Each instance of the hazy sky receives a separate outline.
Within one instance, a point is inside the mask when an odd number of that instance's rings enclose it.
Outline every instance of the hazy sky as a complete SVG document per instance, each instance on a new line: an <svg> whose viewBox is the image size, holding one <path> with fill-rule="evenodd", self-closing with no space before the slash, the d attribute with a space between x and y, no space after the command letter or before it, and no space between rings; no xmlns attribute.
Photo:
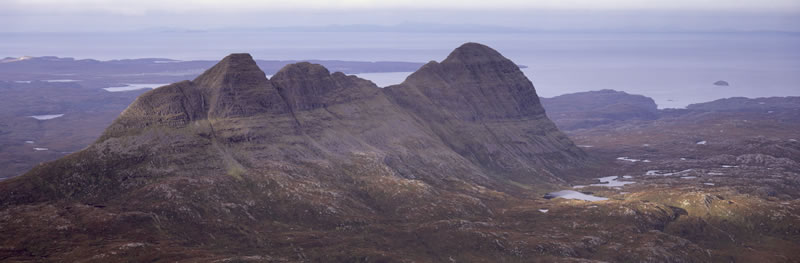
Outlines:
<svg viewBox="0 0 800 263"><path fill-rule="evenodd" d="M238 0L213 1L205 0L0 0L0 32L46 31L50 32L73 31L132 30L154 28L210 29L230 27L259 27L305 25L430 23L449 24L473 24L496 25L551 30L611 29L658 30L769 30L800 31L800 0L559 0L332 0L292 0L270 1Z"/></svg>
<svg viewBox="0 0 800 263"><path fill-rule="evenodd" d="M139 15L156 12L181 13L198 11L209 12L250 12L276 10L332 10L402 8L407 9L481 9L507 10L526 9L561 9L612 10L628 9L645 10L687 10L718 11L722 10L761 11L776 11L799 10L800 1L794 0L669 0L665 1L643 0L497 0L490 1L482 0L312 0L277 1L237 0L212 1L208 0L38 0L2 0L4 12L37 13L57 13L68 14L94 12L104 12L127 15Z"/></svg>

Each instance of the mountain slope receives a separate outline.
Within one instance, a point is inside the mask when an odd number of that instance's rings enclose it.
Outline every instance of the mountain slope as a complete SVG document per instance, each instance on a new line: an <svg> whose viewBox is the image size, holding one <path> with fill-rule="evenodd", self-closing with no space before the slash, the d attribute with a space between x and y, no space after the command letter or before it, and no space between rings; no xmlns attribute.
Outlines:
<svg viewBox="0 0 800 263"><path fill-rule="evenodd" d="M423 121L442 141L459 154L484 168L489 173L505 173L518 180L534 177L548 180L559 181L548 171L573 166L582 159L583 153L563 134L556 127L546 116L533 86L516 65L489 47L475 43L467 43L455 50L442 63L430 62L411 75L402 84L385 88L386 92L400 105Z"/></svg>
<svg viewBox="0 0 800 263"><path fill-rule="evenodd" d="M164 250L142 254L139 259L175 252L183 257L207 258L202 252L225 254L268 247L283 255L296 248L282 237L297 229L325 231L380 226L389 231L454 218L489 218L496 213L491 204L524 195L531 189L544 189L560 183L558 171L582 165L585 155L547 119L532 85L513 63L485 45L469 43L457 48L441 63L430 62L399 85L381 90L369 81L329 71L318 64L298 63L287 65L268 80L248 54L232 54L194 80L175 83L146 92L127 108L94 144L81 151L37 167L22 176L0 183L0 210L17 218L36 218L52 212L60 222L14 223L12 227L0 228L4 247L26 248L33 244L44 250L1 252L5 258L39 255L64 259L76 259L105 253L121 244L146 244ZM96 247L89 245L94 238L109 240ZM389 250L361 251L365 255L385 253ZM70 253L49 248L71 248Z"/></svg>

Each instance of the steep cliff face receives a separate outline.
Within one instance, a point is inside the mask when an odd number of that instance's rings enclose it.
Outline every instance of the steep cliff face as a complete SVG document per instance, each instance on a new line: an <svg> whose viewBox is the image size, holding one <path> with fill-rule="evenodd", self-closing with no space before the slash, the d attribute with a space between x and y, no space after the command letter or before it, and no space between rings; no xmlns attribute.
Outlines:
<svg viewBox="0 0 800 263"><path fill-rule="evenodd" d="M533 86L512 62L486 46L470 43L457 49L440 63L431 62L412 75L402 84L381 90L372 82L337 72L333 74L318 64L300 63L287 65L268 80L248 54L232 54L192 81L184 81L145 92L119 116L96 143L81 151L39 166L23 176L0 183L0 208L11 212L15 207L60 204L100 205L114 211L105 223L119 225L134 219L140 227L137 234L197 246L202 244L253 248L263 245L265 229L289 230L288 225L327 229L385 221L420 222L458 217L486 218L495 213L486 203L559 184L558 170L581 165L585 155L546 118ZM96 235L125 239L132 229L114 228ZM29 236L15 232L9 235L28 241L46 239L46 234ZM148 218L130 219L131 213ZM27 226L31 232L38 227Z"/></svg>

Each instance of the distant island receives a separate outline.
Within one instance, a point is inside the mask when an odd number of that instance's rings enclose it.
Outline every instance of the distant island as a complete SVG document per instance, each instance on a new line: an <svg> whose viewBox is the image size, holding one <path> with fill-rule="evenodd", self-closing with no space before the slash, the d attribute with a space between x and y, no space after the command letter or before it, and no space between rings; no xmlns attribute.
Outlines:
<svg viewBox="0 0 800 263"><path fill-rule="evenodd" d="M714 82L713 85L718 86L729 86L729 83L728 82L723 80L721 80Z"/></svg>

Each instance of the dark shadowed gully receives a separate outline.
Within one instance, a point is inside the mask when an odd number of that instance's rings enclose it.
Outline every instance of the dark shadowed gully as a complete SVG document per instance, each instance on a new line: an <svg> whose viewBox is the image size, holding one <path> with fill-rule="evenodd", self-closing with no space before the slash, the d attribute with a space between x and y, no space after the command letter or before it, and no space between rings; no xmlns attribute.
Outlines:
<svg viewBox="0 0 800 263"><path fill-rule="evenodd" d="M797 261L800 224L797 199L800 145L778 127L755 139L760 131L730 119L726 111L658 111L650 98L603 90L594 99L583 99L584 94L547 100L555 109L550 114L579 144L575 145L547 116L534 87L515 64L487 46L470 42L455 49L444 61L427 63L400 84L380 89L372 82L304 62L286 65L269 79L248 54L232 54L193 80L175 83L143 93L89 147L0 183L0 261L126 261L253 262L588 262L613 261L620 262ZM798 126L796 109L788 107L771 122L772 127ZM567 199L575 195L602 196L591 201ZM574 189L574 195L544 195L549 192ZM766 125L767 119L753 112L751 120ZM570 101L583 107L569 107Z"/></svg>

